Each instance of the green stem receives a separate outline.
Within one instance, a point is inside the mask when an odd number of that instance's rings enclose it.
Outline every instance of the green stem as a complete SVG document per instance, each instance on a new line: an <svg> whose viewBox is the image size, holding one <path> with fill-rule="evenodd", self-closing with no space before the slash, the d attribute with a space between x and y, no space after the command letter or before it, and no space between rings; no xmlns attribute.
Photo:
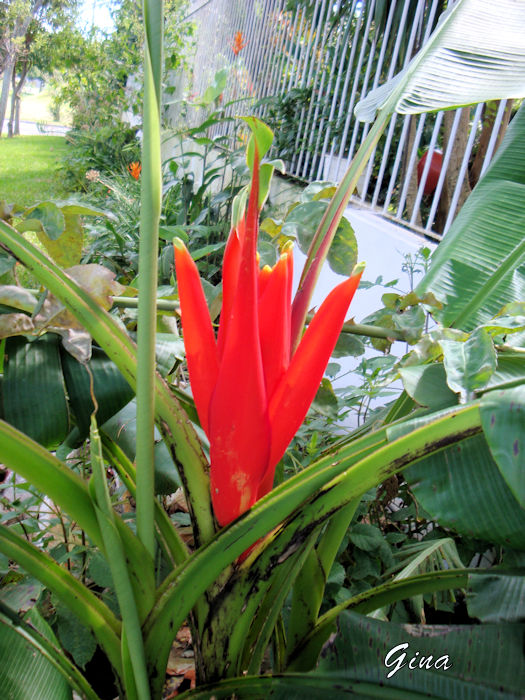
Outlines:
<svg viewBox="0 0 525 700"><path fill-rule="evenodd" d="M162 185L160 134L160 111L162 68L162 47L163 37L162 0L144 0L144 23L145 27L143 129L139 263L139 293L137 341L137 422L136 445L137 485L136 518L138 536L154 560L155 553L154 514L154 489L155 344L156 322L156 294L158 269L158 227L161 213Z"/></svg>
<svg viewBox="0 0 525 700"><path fill-rule="evenodd" d="M113 297L113 306L120 308L125 308L136 309L139 305L139 301L138 297ZM156 310L169 311L177 311L180 309L180 305L178 301L176 301L165 299L156 299Z"/></svg>
<svg viewBox="0 0 525 700"><path fill-rule="evenodd" d="M406 334L400 330L381 327L372 325L358 324L347 322L342 326L342 333L352 334L378 338L406 341ZM114 306L121 308L138 308L139 303L137 298L119 297L113 299ZM165 299L157 299L156 306L156 310L173 311L177 311L181 308L179 302ZM312 319L314 314L307 314L306 321L308 324Z"/></svg>

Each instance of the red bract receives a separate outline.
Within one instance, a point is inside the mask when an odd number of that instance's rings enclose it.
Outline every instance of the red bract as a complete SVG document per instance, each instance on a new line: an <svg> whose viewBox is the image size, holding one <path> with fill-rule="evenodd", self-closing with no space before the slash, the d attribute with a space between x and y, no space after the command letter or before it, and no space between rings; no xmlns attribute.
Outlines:
<svg viewBox="0 0 525 700"><path fill-rule="evenodd" d="M258 267L256 248L258 233L258 164L256 158L252 188L246 215L230 233L223 260L223 302L217 341L197 269L182 241L175 241L175 258L183 331L190 380L201 425L210 439L211 495L215 515L221 527L226 525L248 509L272 488L275 468L305 416L315 396L362 273L355 274L332 291L320 307L303 336L295 352L291 354L291 300L293 261L291 246L285 247L275 267Z"/></svg>

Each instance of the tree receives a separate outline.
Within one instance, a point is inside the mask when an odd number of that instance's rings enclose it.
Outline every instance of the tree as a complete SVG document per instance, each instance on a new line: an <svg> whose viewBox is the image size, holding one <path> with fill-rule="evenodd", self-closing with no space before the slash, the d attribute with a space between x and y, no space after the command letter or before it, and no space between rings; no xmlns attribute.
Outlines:
<svg viewBox="0 0 525 700"><path fill-rule="evenodd" d="M1 39L3 59L2 58L3 77L2 90L0 94L0 136L2 131L7 107L9 91L16 62L24 43L24 38L32 20L37 17L47 0L5 0L2 4L2 19L3 29Z"/></svg>
<svg viewBox="0 0 525 700"><path fill-rule="evenodd" d="M83 42L68 48L69 65L64 65L56 76L55 84L58 102L70 104L73 114L73 126L80 128L85 125L94 128L111 125L120 120L123 112L128 110L136 114L140 114L141 100L140 86L142 82L142 48L144 40L141 5L133 0L121 0L113 10L114 31L108 34L93 29ZM166 69L174 69L179 65L185 41L191 31L191 25L183 20L187 4L185 0L166 0L164 7L165 63Z"/></svg>
<svg viewBox="0 0 525 700"><path fill-rule="evenodd" d="M70 47L83 42L83 37L75 25L78 0L57 0L44 4L37 16L33 17L20 44L19 49L11 79L12 90L11 105L8 126L8 137L19 133L20 96L26 80L31 71L35 69L44 75L50 75L56 70L69 62Z"/></svg>

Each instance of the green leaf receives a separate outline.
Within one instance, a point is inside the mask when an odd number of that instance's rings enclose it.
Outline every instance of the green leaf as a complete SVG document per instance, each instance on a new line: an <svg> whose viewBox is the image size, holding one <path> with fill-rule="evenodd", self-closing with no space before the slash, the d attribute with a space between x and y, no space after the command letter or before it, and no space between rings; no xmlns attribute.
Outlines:
<svg viewBox="0 0 525 700"><path fill-rule="evenodd" d="M330 199L336 191L336 187L332 182L326 181L315 181L308 184L301 193L300 198L300 202L303 203L325 199Z"/></svg>
<svg viewBox="0 0 525 700"><path fill-rule="evenodd" d="M101 432L109 436L123 451L131 460L135 460L136 448L136 403L134 399L121 409L101 426ZM155 493L160 494L167 494L171 493L181 486L181 481L170 453L160 435L157 429L155 429L154 463L155 475Z"/></svg>
<svg viewBox="0 0 525 700"><path fill-rule="evenodd" d="M362 340L354 334L342 332L332 353L332 357L337 358L351 356L356 357L364 354L365 349Z"/></svg>
<svg viewBox="0 0 525 700"><path fill-rule="evenodd" d="M353 697L363 700L420 700L425 697L446 700L473 698L481 700L517 700L521 698L525 672L522 657L524 625L466 625L457 627L432 625L405 625L379 622L358 614L346 612L340 616L338 634L325 649L318 669L311 673L286 673L274 676L242 677L227 679L217 683L198 687L187 696L204 700L211 698L230 698L234 695L243 698L274 698L278 700L327 700L342 700ZM389 658L389 668L384 665L388 653L401 644L406 644ZM404 666L387 679L387 674L395 670L397 657ZM429 668L418 668L418 662L428 661ZM408 662L415 657L415 670L408 668Z"/></svg>
<svg viewBox="0 0 525 700"><path fill-rule="evenodd" d="M510 353L500 353L498 356L498 365L487 386L488 389L497 388L502 388L506 386L510 386L522 383L525 376L525 356L521 353Z"/></svg>
<svg viewBox="0 0 525 700"><path fill-rule="evenodd" d="M275 165L272 163L265 162L260 166L259 175L259 208L262 209L270 190L271 180L273 176Z"/></svg>
<svg viewBox="0 0 525 700"><path fill-rule="evenodd" d="M482 425L491 454L508 486L521 507L525 508L525 409L525 384L511 389L488 392L481 399L480 410Z"/></svg>
<svg viewBox="0 0 525 700"><path fill-rule="evenodd" d="M65 219L64 215L58 206L52 202L42 202L35 207L31 208L24 213L26 217L18 230L29 230L24 228L24 224L34 221L40 221L41 229L49 239L56 240L61 236L65 229Z"/></svg>
<svg viewBox="0 0 525 700"><path fill-rule="evenodd" d="M24 613L31 609L36 603L43 589L43 585L36 579L31 577L25 576L19 581L3 586L0 590L0 600L11 609L19 613Z"/></svg>
<svg viewBox="0 0 525 700"><path fill-rule="evenodd" d="M71 700L72 696L71 689L63 676L41 653L37 653L32 645L12 628L5 623L3 617L0 618L0 657L3 661L0 665L0 686L2 693L2 697L12 700L27 700L33 698L40 700ZM57 640L49 626L37 611L33 611L29 619L31 624L49 640L58 646Z"/></svg>
<svg viewBox="0 0 525 700"><path fill-rule="evenodd" d="M524 625L463 625L459 627L423 625L406 625L379 622L355 613L345 612L339 617L339 632L335 639L325 650L316 675L327 675L343 684L353 681L360 681L365 689L371 684L387 690L385 697L392 698L429 697L447 699L473 696L478 700L492 700L496 697L505 698L519 698L525 681L525 668L522 658L522 647L524 639ZM424 668L418 667L423 655L428 660L431 655L433 661ZM408 666L408 662L416 656L416 667L412 671ZM437 659L448 656L448 663L445 659L435 668ZM404 665L396 672L396 658ZM392 650L402 644L406 646L392 653ZM381 697L373 693L369 697Z"/></svg>
<svg viewBox="0 0 525 700"><path fill-rule="evenodd" d="M0 251L0 276L5 274L5 273L10 271L16 264L16 260L13 256L7 255Z"/></svg>
<svg viewBox="0 0 525 700"><path fill-rule="evenodd" d="M433 363L429 365L417 365L405 367L401 367L399 371L405 390L419 405L428 407L436 410L442 408L453 405L457 403L457 396L449 387L446 382L446 375L444 367L442 363Z"/></svg>
<svg viewBox="0 0 525 700"><path fill-rule="evenodd" d="M216 100L225 89L230 69L224 68L216 72L214 78L212 85L208 86L198 103L204 106L208 106Z"/></svg>
<svg viewBox="0 0 525 700"><path fill-rule="evenodd" d="M477 329L466 342L461 342L445 339L441 340L444 358L444 366L447 377L447 383L449 387L460 395L460 401L465 402L476 390L483 389L488 383L496 367L496 352L491 337L485 329Z"/></svg>
<svg viewBox="0 0 525 700"><path fill-rule="evenodd" d="M91 397L90 380L90 372L93 379L93 387L98 406L97 411L97 418L101 423L107 421L128 403L135 393L114 363L107 356L104 351L97 347L93 347L91 358L87 363L80 363L66 351L61 350L63 372L71 407L75 416L81 439L85 438L89 433L90 417L94 407Z"/></svg>
<svg viewBox="0 0 525 700"><path fill-rule="evenodd" d="M438 316L446 326L454 325L469 330L489 321L509 302L522 300L525 295L525 277L523 229L525 225L525 172L523 168L525 157L525 109L521 107L508 128L502 143L483 177L457 216L446 236L433 255L430 268L417 288L419 294L432 290L445 304Z"/></svg>
<svg viewBox="0 0 525 700"><path fill-rule="evenodd" d="M343 217L340 222L327 256L328 263L333 271L349 277L358 261L358 249L354 231L348 219Z"/></svg>
<svg viewBox="0 0 525 700"><path fill-rule="evenodd" d="M63 646L71 655L78 666L84 669L86 665L92 658L97 646L95 639L89 630L81 624L76 616L60 601L55 601L55 610L57 617L57 632Z"/></svg>
<svg viewBox="0 0 525 700"><path fill-rule="evenodd" d="M423 459L407 469L405 475L418 502L441 526L450 528L463 535L514 548L521 551L525 550L525 510L521 508L502 476L490 453L484 437L476 435L431 457Z"/></svg>
<svg viewBox="0 0 525 700"><path fill-rule="evenodd" d="M331 384L327 378L323 378L320 386L313 401L312 406L313 409L318 411L329 418L336 419L338 412L338 402Z"/></svg>
<svg viewBox="0 0 525 700"><path fill-rule="evenodd" d="M497 567L483 575L469 574L469 585L467 601L469 616L479 618L482 622L494 623L499 622L523 622L525 618L525 569L517 569L513 572L498 571Z"/></svg>
<svg viewBox="0 0 525 700"><path fill-rule="evenodd" d="M411 114L473 104L495 99L518 98L525 96L525 51L522 39L525 28L525 20L520 4L510 0L501 0L496 4L489 0L460 0L442 16L436 29L406 69L384 85L374 90L356 106L355 113L358 119L371 122L377 110L384 106L386 102L398 113Z"/></svg>
<svg viewBox="0 0 525 700"><path fill-rule="evenodd" d="M65 683L75 690L84 700L101 700L84 677L59 646L57 639L49 626L40 613L37 608L32 608L23 620L17 614L8 607L0 603L0 613L3 624L10 627L12 631L32 649L32 659L45 659L57 671L61 673ZM24 678L28 677L27 669L24 669ZM51 682L54 687L54 679Z"/></svg>
<svg viewBox="0 0 525 700"><path fill-rule="evenodd" d="M110 211L89 205L89 207L83 204L62 202L60 204L60 208L66 218L69 215L90 216L94 216L110 218L115 218L113 214Z"/></svg>
<svg viewBox="0 0 525 700"><path fill-rule="evenodd" d="M70 210L75 209L71 207L62 209L64 220L64 229L58 240L40 232L36 235L54 261L62 267L67 268L79 264L82 256L83 246L83 228L80 215Z"/></svg>
<svg viewBox="0 0 525 700"><path fill-rule="evenodd" d="M273 132L264 122L256 117L250 116L240 118L249 126L252 133L249 141L246 156L247 166L253 171L254 153L254 146L256 143L258 152L259 161L260 163L270 148L273 141Z"/></svg>
<svg viewBox="0 0 525 700"><path fill-rule="evenodd" d="M509 334L515 332L520 331L525 329L525 316L519 315L514 316L508 315L496 316L491 322L484 323L482 327L487 329L491 334L496 335ZM512 343L512 337L508 340Z"/></svg>
<svg viewBox="0 0 525 700"><path fill-rule="evenodd" d="M307 254L317 229L328 206L326 202L314 200L294 207L288 214L281 230L282 235L292 237L296 239L302 252ZM343 217L340 222L328 255L328 260L331 267L337 274L349 275L357 261L357 244L353 230L347 219Z"/></svg>
<svg viewBox="0 0 525 700"><path fill-rule="evenodd" d="M182 338L168 333L157 333L155 351L158 372L164 377L171 373L176 365L184 360L185 356L184 343Z"/></svg>
<svg viewBox="0 0 525 700"><path fill-rule="evenodd" d="M349 531L349 537L351 542L360 549L368 552L377 550L383 543L383 537L380 530L376 527L368 524L359 522L352 525Z"/></svg>
<svg viewBox="0 0 525 700"><path fill-rule="evenodd" d="M202 247L191 251L191 255L194 261L201 259L208 256L212 253L222 250L225 246L225 242L218 242L220 243L210 244Z"/></svg>
<svg viewBox="0 0 525 700"><path fill-rule="evenodd" d="M163 239L168 241L172 241L176 237L180 238L183 242L187 244L189 240L189 236L187 232L185 227L178 225L169 225L164 226L159 226L159 237Z"/></svg>
<svg viewBox="0 0 525 700"><path fill-rule="evenodd" d="M65 439L69 429L69 421L68 410L59 351L59 338L54 334L47 334L31 343L21 337L11 337L6 340L6 348L5 371L2 392L3 411L5 420L44 446L50 448L55 447Z"/></svg>
<svg viewBox="0 0 525 700"><path fill-rule="evenodd" d="M19 563L19 565L39 579L42 583L74 612L82 623L91 629L97 636L97 640L107 655L115 669L120 669L120 624L107 607L88 589L82 584L70 573L59 565L50 557L5 526L0 525L1 534L0 539L0 550Z"/></svg>
<svg viewBox="0 0 525 700"><path fill-rule="evenodd" d="M421 336L426 322L426 315L422 307L417 305L404 310L403 313L396 313L391 316L394 323L394 327L404 332L407 342L413 344L417 342Z"/></svg>
<svg viewBox="0 0 525 700"><path fill-rule="evenodd" d="M273 238L281 233L282 226L283 222L280 220L275 220L267 216L260 224L260 230L265 232L269 234Z"/></svg>
<svg viewBox="0 0 525 700"><path fill-rule="evenodd" d="M87 570L87 576L98 586L102 588L113 588L113 581L109 565L103 555L97 550L89 560L89 564Z"/></svg>

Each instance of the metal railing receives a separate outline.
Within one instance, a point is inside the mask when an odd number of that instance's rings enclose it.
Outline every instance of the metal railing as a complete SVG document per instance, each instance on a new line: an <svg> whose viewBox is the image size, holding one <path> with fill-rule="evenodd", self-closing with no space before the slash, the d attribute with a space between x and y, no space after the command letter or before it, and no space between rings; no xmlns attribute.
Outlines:
<svg viewBox="0 0 525 700"><path fill-rule="evenodd" d="M357 121L353 113L356 102L364 95L402 70L431 34L445 5L444 0L392 0L388 3L371 0L195 0L191 5L192 18L197 23L192 92L200 95L211 82L216 71L227 66L230 75L223 97L227 115L251 111L267 121L276 130L275 153L286 161L288 174L307 181L322 179L338 182L371 126ZM489 163L508 122L511 105L504 101L451 112L413 116L395 115L369 161L353 200L427 235L438 238L446 232L470 190ZM226 134L229 125L215 127ZM249 106L236 101L249 98Z"/></svg>

